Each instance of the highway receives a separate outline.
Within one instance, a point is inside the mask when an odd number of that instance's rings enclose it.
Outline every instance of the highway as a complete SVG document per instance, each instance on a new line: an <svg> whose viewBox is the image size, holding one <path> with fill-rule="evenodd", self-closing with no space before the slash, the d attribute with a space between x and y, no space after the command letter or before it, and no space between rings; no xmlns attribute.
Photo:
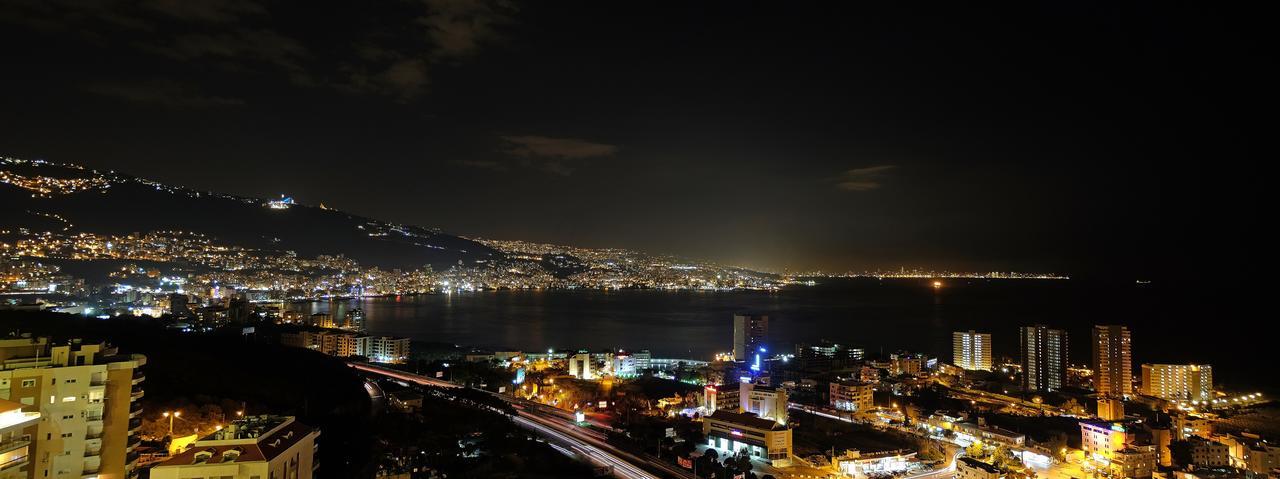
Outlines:
<svg viewBox="0 0 1280 479"><path fill-rule="evenodd" d="M615 477L626 479L658 479L662 477L675 477L685 479L695 479L690 472L664 461L644 455L640 456L623 451L607 443L606 435L599 431L578 426L574 421L571 413L540 404L490 392L482 391L511 404L516 408L518 414L512 418L516 424L562 447L556 447L563 452L567 450L596 465L609 467ZM349 363L350 366L358 370L421 385L451 389L458 389L462 386L433 378L363 363ZM649 471L658 471L665 476L655 475Z"/></svg>

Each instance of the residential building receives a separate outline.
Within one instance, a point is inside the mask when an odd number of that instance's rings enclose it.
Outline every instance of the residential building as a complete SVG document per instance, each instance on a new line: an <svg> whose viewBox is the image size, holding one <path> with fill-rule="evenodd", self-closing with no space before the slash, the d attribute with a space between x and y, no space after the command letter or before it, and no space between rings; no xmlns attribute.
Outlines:
<svg viewBox="0 0 1280 479"><path fill-rule="evenodd" d="M310 349L329 355L341 357L363 356L374 362L391 363L403 363L408 360L410 349L410 338L373 337L342 330L323 330L321 331L300 331L281 334L281 344L286 346Z"/></svg>
<svg viewBox="0 0 1280 479"><path fill-rule="evenodd" d="M917 353L898 352L890 354L890 372L894 375L918 375L925 371L929 360L925 355Z"/></svg>
<svg viewBox="0 0 1280 479"><path fill-rule="evenodd" d="M407 362L410 356L410 350L411 340L406 337L373 336L370 340L367 352L364 356L368 357L371 361L389 363L401 364Z"/></svg>
<svg viewBox="0 0 1280 479"><path fill-rule="evenodd" d="M293 417L279 416L251 416L233 422L221 430L195 441L191 447L149 470L151 479L193 479L197 478L240 479L311 479L319 465L314 460L315 440L320 435L319 431L296 421Z"/></svg>
<svg viewBox="0 0 1280 479"><path fill-rule="evenodd" d="M1280 469L1280 447L1271 445L1256 434L1247 433L1215 436L1216 440L1228 446L1231 463L1232 467L1247 470L1252 473L1263 476L1270 474L1273 470Z"/></svg>
<svg viewBox="0 0 1280 479"><path fill-rule="evenodd" d="M1141 376L1142 384L1141 394L1176 402L1199 401L1207 401L1213 398L1213 392L1212 369L1211 365L1189 364L1143 364Z"/></svg>
<svg viewBox="0 0 1280 479"><path fill-rule="evenodd" d="M760 418L748 413L740 413L723 410L717 410L703 420L703 431L707 438L709 446L724 453L744 452L753 457L771 460L775 466L789 465L792 449L792 431L786 426L776 421Z"/></svg>
<svg viewBox="0 0 1280 479"><path fill-rule="evenodd" d="M1113 477L1128 479L1143 479L1150 478L1156 467L1156 446L1148 445L1140 446L1128 445L1126 447L1114 452L1109 464L1109 468Z"/></svg>
<svg viewBox="0 0 1280 479"><path fill-rule="evenodd" d="M366 330L365 323L365 316L363 310L359 308L355 308L346 312L344 316L344 320L343 329L360 332L364 332Z"/></svg>
<svg viewBox="0 0 1280 479"><path fill-rule="evenodd" d="M6 400L0 400L0 479L25 479L28 474L26 467L30 459L31 437L27 432L28 428L34 427L40 419L40 413L23 411L23 404Z"/></svg>
<svg viewBox="0 0 1280 479"><path fill-rule="evenodd" d="M21 404L24 412L39 412L41 419L37 424L26 428L24 435L31 438L26 469L30 478L77 479L88 477L100 479L124 479L138 476L137 468L141 404L143 376L139 368L147 363L144 355L120 355L115 348L103 343L87 343L77 340L55 343L46 338L0 339L0 398Z"/></svg>
<svg viewBox="0 0 1280 479"><path fill-rule="evenodd" d="M1133 382L1132 373L1131 336L1127 327L1120 325L1096 325L1092 332L1092 366L1094 387L1098 394L1104 396L1127 397L1131 395Z"/></svg>
<svg viewBox="0 0 1280 479"><path fill-rule="evenodd" d="M335 328L337 326L334 321L332 315L328 313L315 313L310 316L308 324L312 326L329 329Z"/></svg>
<svg viewBox="0 0 1280 479"><path fill-rule="evenodd" d="M1003 472L997 467L991 464L986 463L971 457L961 457L956 463L956 470L955 479L999 479L1004 477Z"/></svg>
<svg viewBox="0 0 1280 479"><path fill-rule="evenodd" d="M1068 362L1068 336L1065 330L1052 329L1044 325L1037 325L1020 328L1020 347L1022 355L1022 384L1025 391L1051 391L1061 389L1065 384L1065 373Z"/></svg>
<svg viewBox="0 0 1280 479"><path fill-rule="evenodd" d="M870 412L874 405L874 389L872 384L856 381L830 382L829 389L829 404L837 410L861 413Z"/></svg>
<svg viewBox="0 0 1280 479"><path fill-rule="evenodd" d="M755 361L757 356L764 354L763 350L767 350L769 317L765 315L735 314L733 318L733 352L735 360L751 363Z"/></svg>
<svg viewBox="0 0 1280 479"><path fill-rule="evenodd" d="M1193 436L1183 441L1185 446L1190 450L1191 464L1197 467L1218 467L1231 466L1230 448L1225 444L1209 439L1197 436Z"/></svg>
<svg viewBox="0 0 1280 479"><path fill-rule="evenodd" d="M1173 440L1184 440L1194 436L1209 439L1212 435L1212 427L1213 421L1208 418L1194 414L1182 412L1170 414L1173 428Z"/></svg>
<svg viewBox="0 0 1280 479"><path fill-rule="evenodd" d="M1116 397L1103 396L1099 398L1097 404L1097 416L1104 421L1118 421L1123 420L1125 415L1124 408L1124 404L1122 400Z"/></svg>
<svg viewBox="0 0 1280 479"><path fill-rule="evenodd" d="M979 333L973 330L965 332L958 331L953 333L953 365L966 370L973 370L992 371L992 348L991 335L987 333Z"/></svg>
<svg viewBox="0 0 1280 479"><path fill-rule="evenodd" d="M1021 446L1025 444L1026 438L1024 434L985 424L985 418L979 417L976 423L966 421L954 423L952 429L958 437L970 441L978 441L986 443L996 443L1011 446Z"/></svg>

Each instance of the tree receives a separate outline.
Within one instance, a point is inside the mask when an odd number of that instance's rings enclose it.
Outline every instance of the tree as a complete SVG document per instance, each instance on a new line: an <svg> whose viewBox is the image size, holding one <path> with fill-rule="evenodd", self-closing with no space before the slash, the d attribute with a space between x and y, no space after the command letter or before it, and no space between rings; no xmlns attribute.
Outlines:
<svg viewBox="0 0 1280 479"><path fill-rule="evenodd" d="M1183 440L1181 441L1173 441L1169 446L1171 460L1181 466L1186 466L1192 464L1193 460L1191 442Z"/></svg>
<svg viewBox="0 0 1280 479"><path fill-rule="evenodd" d="M1042 446L1050 450L1056 458L1060 460L1065 459L1063 452L1067 449L1067 437L1065 433L1060 432L1055 434L1042 444Z"/></svg>
<svg viewBox="0 0 1280 479"><path fill-rule="evenodd" d="M996 449L992 456L992 464L1003 469L1010 470L1019 470L1025 468L1025 466L1020 459L1017 458L1008 447L1004 445L1000 445Z"/></svg>
<svg viewBox="0 0 1280 479"><path fill-rule="evenodd" d="M945 452L940 442L926 438L917 438L917 448L920 459L927 461L939 460L944 458Z"/></svg>
<svg viewBox="0 0 1280 479"><path fill-rule="evenodd" d="M1059 406L1067 413L1073 415L1082 416L1087 414L1086 408L1079 403L1075 398L1070 398Z"/></svg>
<svg viewBox="0 0 1280 479"><path fill-rule="evenodd" d="M980 458L985 456L985 451L981 443L977 441L973 441L966 449L966 455L973 458Z"/></svg>

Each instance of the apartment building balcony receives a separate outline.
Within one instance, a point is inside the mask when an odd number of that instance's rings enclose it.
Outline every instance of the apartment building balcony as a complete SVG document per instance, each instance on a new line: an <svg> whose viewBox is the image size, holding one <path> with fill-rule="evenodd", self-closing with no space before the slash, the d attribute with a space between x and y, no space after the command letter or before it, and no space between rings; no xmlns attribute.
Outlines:
<svg viewBox="0 0 1280 479"><path fill-rule="evenodd" d="M92 478L96 478L100 470L100 464L99 466L87 467L83 468L82 476L87 479Z"/></svg>
<svg viewBox="0 0 1280 479"><path fill-rule="evenodd" d="M19 439L21 438L0 442L0 455L25 447L30 446L30 440Z"/></svg>
<svg viewBox="0 0 1280 479"><path fill-rule="evenodd" d="M134 386L131 390L131 400L137 400L143 398L144 392L142 388L138 386Z"/></svg>
<svg viewBox="0 0 1280 479"><path fill-rule="evenodd" d="M126 453L126 464L132 465L137 462L140 457L140 453L135 450Z"/></svg>
<svg viewBox="0 0 1280 479"><path fill-rule="evenodd" d="M140 428L142 424L142 420L140 417L136 417L130 419L128 423L128 430L131 432L136 430Z"/></svg>
<svg viewBox="0 0 1280 479"><path fill-rule="evenodd" d="M6 471L24 466L29 462L27 454L21 456L17 456L10 458L6 462L0 463L0 472Z"/></svg>
<svg viewBox="0 0 1280 479"><path fill-rule="evenodd" d="M84 450L84 456L85 458L100 456L101 454L101 448L88 449Z"/></svg>
<svg viewBox="0 0 1280 479"><path fill-rule="evenodd" d="M85 439L99 439L103 437L103 432L101 429L95 430L90 429L85 435Z"/></svg>
<svg viewBox="0 0 1280 479"><path fill-rule="evenodd" d="M131 381L133 385L137 385L144 381L145 381L146 375L139 370L135 369L133 373Z"/></svg>

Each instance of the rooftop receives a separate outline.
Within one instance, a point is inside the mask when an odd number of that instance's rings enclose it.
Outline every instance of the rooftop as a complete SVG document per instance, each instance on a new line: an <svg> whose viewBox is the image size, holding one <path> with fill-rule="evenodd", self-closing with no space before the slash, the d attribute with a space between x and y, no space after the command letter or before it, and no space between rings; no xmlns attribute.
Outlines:
<svg viewBox="0 0 1280 479"><path fill-rule="evenodd" d="M986 472L994 474L1000 474L1001 470L995 466L970 457L963 457L959 459L964 465L974 468L980 469Z"/></svg>
<svg viewBox="0 0 1280 479"><path fill-rule="evenodd" d="M234 422L229 426L195 442L193 447L174 456L156 467L169 467L237 462L270 461L309 435L318 435L318 431L287 416L252 416Z"/></svg>
<svg viewBox="0 0 1280 479"><path fill-rule="evenodd" d="M786 426L780 424L775 421L761 418L753 414L747 413L738 413L725 410L716 410L713 414L707 417L707 419L725 422L742 426L754 429L771 430L785 430Z"/></svg>

